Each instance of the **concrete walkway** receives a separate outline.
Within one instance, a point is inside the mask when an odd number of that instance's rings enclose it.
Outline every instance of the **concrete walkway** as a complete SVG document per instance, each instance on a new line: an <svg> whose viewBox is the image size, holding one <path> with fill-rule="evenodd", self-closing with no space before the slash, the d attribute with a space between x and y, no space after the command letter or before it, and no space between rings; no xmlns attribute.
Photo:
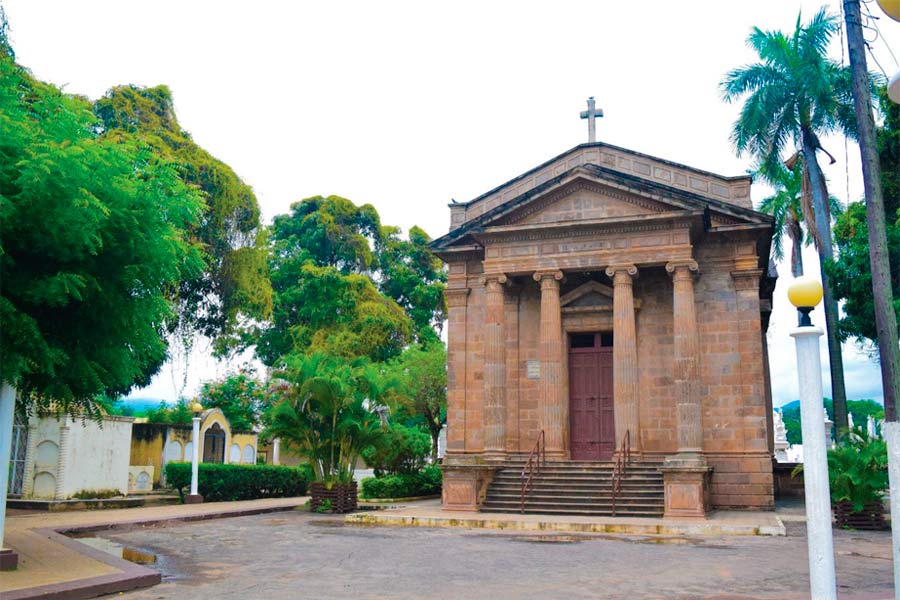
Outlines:
<svg viewBox="0 0 900 600"><path fill-rule="evenodd" d="M692 535L743 536L752 535L785 536L785 528L780 518L773 512L729 511L714 511L707 519L567 516L449 511L441 511L439 500L418 501L388 507L384 510L349 515L344 519L347 524L401 526L478 528L517 531L552 531L556 532L652 535Z"/></svg>
<svg viewBox="0 0 900 600"><path fill-rule="evenodd" d="M159 582L160 576L158 572L131 563L90 547L61 534L102 530L122 527L145 526L168 521L190 521L249 515L293 509L305 503L306 497L186 505L158 506L124 509L49 513L9 514L6 522L5 543L19 553L19 568L14 571L0 573L0 596L4 600L19 600L27 598L90 598L98 595L153 585Z"/></svg>

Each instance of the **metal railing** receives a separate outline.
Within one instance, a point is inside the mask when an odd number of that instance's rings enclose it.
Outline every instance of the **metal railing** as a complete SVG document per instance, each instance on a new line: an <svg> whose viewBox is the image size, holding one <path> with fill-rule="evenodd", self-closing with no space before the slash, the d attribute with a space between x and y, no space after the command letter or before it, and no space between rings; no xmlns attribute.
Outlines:
<svg viewBox="0 0 900 600"><path fill-rule="evenodd" d="M621 484L622 479L625 474L627 466L630 461L630 430L626 430L621 449L617 456L612 478L612 491L611 495L612 509L612 516L616 516L616 503Z"/></svg>
<svg viewBox="0 0 900 600"><path fill-rule="evenodd" d="M522 471L521 478L522 483L521 487L520 508L520 512L524 514L525 504L525 496L532 483L533 478L540 471L541 467L546 465L545 444L545 435L544 430L541 430L534 446L530 453Z"/></svg>

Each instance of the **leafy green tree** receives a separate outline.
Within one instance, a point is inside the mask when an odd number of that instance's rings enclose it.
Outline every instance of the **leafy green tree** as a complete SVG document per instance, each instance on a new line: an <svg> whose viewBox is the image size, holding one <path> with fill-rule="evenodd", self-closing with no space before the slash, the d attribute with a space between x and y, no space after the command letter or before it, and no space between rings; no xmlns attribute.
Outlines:
<svg viewBox="0 0 900 600"><path fill-rule="evenodd" d="M216 349L222 353L234 343L241 318L264 319L271 315L272 293L267 271L267 250L260 222L260 209L252 189L237 176L231 168L197 145L177 121L171 92L166 86L146 87L127 85L112 88L94 104L94 111L99 118L104 137L115 140L137 137L151 146L155 153L176 164L183 180L198 190L205 202L201 217L190 230L190 238L203 249L205 268L192 277L183 279L172 291L176 302L178 319L173 326L180 334L189 338L197 333L216 340Z"/></svg>
<svg viewBox="0 0 900 600"><path fill-rule="evenodd" d="M336 196L310 198L294 204L289 214L276 216L271 231L272 250L270 268L274 297L273 321L260 329L256 339L258 355L265 364L274 365L282 357L294 352L307 353L319 351L349 359L364 357L379 363L399 354L412 337L413 325L401 306L378 291L373 281L377 266L376 248L380 245L380 224L377 213L369 204L358 207L348 200Z"/></svg>
<svg viewBox="0 0 900 600"><path fill-rule="evenodd" d="M262 413L269 407L269 395L265 385L249 370L239 370L238 372L229 374L218 380L204 383L201 388L198 399L205 408L219 408L229 421L233 431L242 432L256 431L259 426Z"/></svg>
<svg viewBox="0 0 900 600"><path fill-rule="evenodd" d="M177 167L128 134L112 139L98 134L100 124L83 98L66 94L54 86L38 81L16 63L5 33L5 22L0 14L0 279L2 286L0 293L0 376L4 384L17 387L29 408L97 414L95 399L98 394L120 395L139 385L145 385L167 357L163 326L172 315L167 292L203 271L202 253L184 232L196 227L202 217L202 197L180 179Z"/></svg>
<svg viewBox="0 0 900 600"><path fill-rule="evenodd" d="M415 225L409 231L408 240L401 239L399 229L394 227L383 227L380 254L381 277L378 284L381 291L400 305L412 319L415 329L415 339L420 342L436 341L446 316L446 307L443 292L446 280L446 274L442 263L431 251L428 246L431 239L426 232Z"/></svg>
<svg viewBox="0 0 900 600"><path fill-rule="evenodd" d="M828 265L836 296L845 301L843 317L840 322L842 336L877 342L878 337L876 328L869 249L869 241L866 208L863 202L850 203L846 212L838 218L834 231L839 257ZM881 184L885 210L892 289L900 289L900 105L890 102L883 88L880 93L882 111L885 116L883 124L877 131L879 159L881 163ZM900 297L894 297L893 304L895 312L900 320Z"/></svg>
<svg viewBox="0 0 900 600"><path fill-rule="evenodd" d="M264 434L266 438L280 438L291 451L308 460L314 469L316 480L326 484L351 483L357 461L364 451L377 443L386 431L383 420L391 383L363 359L348 361L319 352L308 355L294 354L286 359L286 368L280 374L283 381L277 400L265 415L266 429Z"/></svg>
<svg viewBox="0 0 900 600"><path fill-rule="evenodd" d="M443 426L446 421L447 399L447 388L446 349L441 341L436 341L426 345L411 345L392 364L392 371L400 382L398 395L414 417L420 417L431 438L431 457L433 462L438 460L438 439Z"/></svg>
<svg viewBox="0 0 900 600"><path fill-rule="evenodd" d="M371 446L362 452L362 456L368 466L373 469L376 477L388 474L410 474L417 473L426 465L426 459L431 453L431 439L428 433L415 426L406 426L400 423L392 423L385 431L384 435Z"/></svg>
<svg viewBox="0 0 900 600"><path fill-rule="evenodd" d="M763 31L755 27L746 41L759 55L760 62L736 68L727 74L721 85L724 99L730 103L746 96L741 113L734 125L731 137L738 154L752 153L766 169L776 168L789 144L799 146L810 184L814 214L806 222L819 254L820 269L825 295L825 309L833 394L837 408L836 420L841 429L846 429L847 415L843 367L838 329L838 306L825 265L833 257L828 194L826 180L817 159L817 152L823 150L819 137L837 131L853 134L856 126L852 97L850 71L827 57L826 51L832 37L840 29L840 22L823 8L803 25L799 15L793 33L789 35L779 31Z"/></svg>
<svg viewBox="0 0 900 600"><path fill-rule="evenodd" d="M147 422L152 423L178 425L192 425L193 414L187 400L183 398L173 405L169 405L162 401L155 409L148 409L146 414Z"/></svg>

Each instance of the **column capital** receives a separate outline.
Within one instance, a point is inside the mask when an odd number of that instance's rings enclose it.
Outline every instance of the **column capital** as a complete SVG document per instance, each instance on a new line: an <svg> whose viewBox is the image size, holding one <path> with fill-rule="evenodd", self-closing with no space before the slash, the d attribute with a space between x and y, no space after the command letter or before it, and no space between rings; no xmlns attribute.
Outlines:
<svg viewBox="0 0 900 600"><path fill-rule="evenodd" d="M467 288L445 288L444 293L448 308L454 308L466 306L468 296L471 290Z"/></svg>
<svg viewBox="0 0 900 600"><path fill-rule="evenodd" d="M487 274L483 275L480 279L481 284L487 287L493 284L496 285L500 285L505 284L508 280L507 276L502 273L496 273L494 274Z"/></svg>
<svg viewBox="0 0 900 600"><path fill-rule="evenodd" d="M608 277L613 278L614 283L621 283L626 281L619 276L626 276L628 281L637 277L639 272L637 267L633 264L624 264L616 264L610 265L606 268L605 272ZM620 281L616 281L618 277Z"/></svg>
<svg viewBox="0 0 900 600"><path fill-rule="evenodd" d="M558 270L548 270L544 271L536 271L533 275L533 279L538 282L543 282L547 280L558 282L562 280L564 276L562 271Z"/></svg>
<svg viewBox="0 0 900 600"><path fill-rule="evenodd" d="M676 278L685 276L686 275L695 275L699 274L699 264L693 259L683 259L668 262L665 266L667 272L671 274Z"/></svg>

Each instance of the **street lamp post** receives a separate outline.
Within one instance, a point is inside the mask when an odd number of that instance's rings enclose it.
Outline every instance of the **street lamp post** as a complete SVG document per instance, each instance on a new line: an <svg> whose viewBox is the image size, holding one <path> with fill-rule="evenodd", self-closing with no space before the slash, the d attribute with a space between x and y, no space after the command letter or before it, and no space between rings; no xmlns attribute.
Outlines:
<svg viewBox="0 0 900 600"><path fill-rule="evenodd" d="M198 489L199 451L200 415L203 408L201 404L195 400L191 405L191 409L194 415L192 421L193 425L192 438L192 471L190 493L185 499L185 503L190 504L199 503L203 503L203 496L199 494Z"/></svg>
<svg viewBox="0 0 900 600"><path fill-rule="evenodd" d="M825 432L822 426L823 403L819 339L823 334L823 330L813 325L810 318L810 311L822 300L823 291L821 283L811 277L798 277L788 290L788 295L792 304L798 308L799 325L789 333L795 339L797 358L801 413L801 421L804 451L803 464L811 597L820 600L836 600L835 568L832 529L832 517L827 462Z"/></svg>

